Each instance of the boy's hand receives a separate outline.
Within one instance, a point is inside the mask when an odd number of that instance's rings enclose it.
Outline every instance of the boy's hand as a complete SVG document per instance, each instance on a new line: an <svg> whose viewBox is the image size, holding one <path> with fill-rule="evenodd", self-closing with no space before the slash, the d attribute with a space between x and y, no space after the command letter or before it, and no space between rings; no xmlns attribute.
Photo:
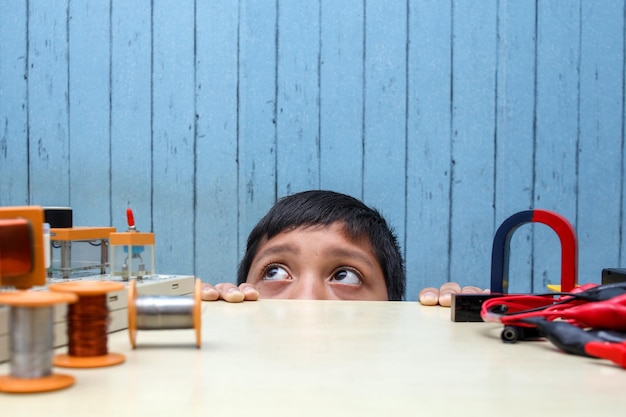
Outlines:
<svg viewBox="0 0 626 417"><path fill-rule="evenodd" d="M474 286L468 286L461 288L459 284L455 282L446 282L438 289L434 287L428 287L421 290L418 296L419 302L424 305L429 306L439 305L445 307L450 307L451 303L452 294L459 293L476 294L485 293L489 293L489 290L484 290Z"/></svg>
<svg viewBox="0 0 626 417"><path fill-rule="evenodd" d="M250 284L244 283L237 286L231 283L219 283L214 286L208 283L202 283L202 289L201 294L202 300L207 301L225 300L225 301L234 303L246 301L256 301L259 297L259 292L252 286Z"/></svg>

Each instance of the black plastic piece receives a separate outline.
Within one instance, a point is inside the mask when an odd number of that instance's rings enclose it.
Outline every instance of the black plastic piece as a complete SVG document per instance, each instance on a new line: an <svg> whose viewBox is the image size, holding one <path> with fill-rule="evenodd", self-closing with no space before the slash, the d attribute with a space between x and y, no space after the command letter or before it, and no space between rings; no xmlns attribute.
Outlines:
<svg viewBox="0 0 626 417"><path fill-rule="evenodd" d="M44 207L44 221L49 224L51 228L73 228L73 210L69 207Z"/></svg>
<svg viewBox="0 0 626 417"><path fill-rule="evenodd" d="M602 270L602 284L611 284L615 283L626 282L626 269L622 268L606 268Z"/></svg>
<svg viewBox="0 0 626 417"><path fill-rule="evenodd" d="M626 294L626 282L615 282L617 283L599 285L591 288L575 295L579 299L590 301L605 301L610 299L621 295Z"/></svg>
<svg viewBox="0 0 626 417"><path fill-rule="evenodd" d="M454 322L482 322L481 313L480 315L483 302L489 299L494 298L502 297L502 294L452 294L451 301L451 320Z"/></svg>
<svg viewBox="0 0 626 417"><path fill-rule="evenodd" d="M534 341L544 339L546 335L542 330L536 327L528 327L508 325L504 327L504 328L501 334L501 338L503 342L508 343L514 343L518 341Z"/></svg>

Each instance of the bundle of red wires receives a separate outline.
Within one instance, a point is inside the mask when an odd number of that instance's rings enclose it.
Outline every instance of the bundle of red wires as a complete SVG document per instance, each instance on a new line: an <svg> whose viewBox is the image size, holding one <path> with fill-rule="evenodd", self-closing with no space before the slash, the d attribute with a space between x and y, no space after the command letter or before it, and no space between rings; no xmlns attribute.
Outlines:
<svg viewBox="0 0 626 417"><path fill-rule="evenodd" d="M524 327L533 327L534 324L524 321L524 319L539 317L549 321L558 320L563 320L581 328L591 328L621 331L626 331L626 283L620 283L619 285L613 284L606 285L588 284L578 287L567 293L554 293L535 295L506 295L485 300L482 305L481 316L484 322L493 322Z"/></svg>

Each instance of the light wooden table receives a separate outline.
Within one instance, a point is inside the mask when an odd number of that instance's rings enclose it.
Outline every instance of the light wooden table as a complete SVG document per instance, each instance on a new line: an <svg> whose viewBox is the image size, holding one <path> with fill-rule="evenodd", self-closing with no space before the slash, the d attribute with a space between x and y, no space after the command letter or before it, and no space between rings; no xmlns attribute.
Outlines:
<svg viewBox="0 0 626 417"><path fill-rule="evenodd" d="M108 351L126 354L125 364L107 368L80 370L55 368L55 372L75 375L76 384L65 390L40 394L0 394L1 416L186 416L394 416L398 415L417 416L621 416L626 415L626 370L607 361L584 358L560 353L548 342L524 342L504 345L499 338L501 326L484 323L455 323L450 320L450 310L438 307L425 307L413 302L377 302L261 300L239 304L203 303L203 345L196 350L193 330L138 331L136 350L131 349L127 331L110 334ZM8 374L9 368L7 363L0 365L0 374Z"/></svg>

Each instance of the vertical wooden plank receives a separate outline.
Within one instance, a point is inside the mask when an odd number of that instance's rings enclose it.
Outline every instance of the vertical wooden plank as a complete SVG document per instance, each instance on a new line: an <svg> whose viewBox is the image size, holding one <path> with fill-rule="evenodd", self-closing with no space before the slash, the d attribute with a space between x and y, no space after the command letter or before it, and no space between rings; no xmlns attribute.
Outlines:
<svg viewBox="0 0 626 417"><path fill-rule="evenodd" d="M237 242L237 186L237 77L238 6L236 2L223 0L210 3L198 3L196 13L196 109L197 135L196 158L197 162L196 177L195 267L196 275L208 282L216 283L235 280L238 259Z"/></svg>
<svg viewBox="0 0 626 417"><path fill-rule="evenodd" d="M338 2L333 0L321 0L321 56L320 79L320 188L336 190L360 198L362 197L363 149L363 74L364 4L363 0L351 0Z"/></svg>
<svg viewBox="0 0 626 417"><path fill-rule="evenodd" d="M555 211L564 216L576 227L577 223L577 162L579 125L578 118L580 47L580 1L544 1L538 3L537 90L535 189L534 207ZM535 276L534 285L534 292L545 291L545 286L550 283L556 284L560 283L560 262L561 254L560 243L556 234L546 227L535 227L533 266Z"/></svg>
<svg viewBox="0 0 626 417"><path fill-rule="evenodd" d="M409 63L408 68L409 80L407 88L408 100L407 193L406 269L408 280L406 299L415 301L420 289L429 286L438 286L449 279L449 223L450 213L451 107L450 103L451 87L451 2L442 2L438 0L411 0L409 8Z"/></svg>
<svg viewBox="0 0 626 417"><path fill-rule="evenodd" d="M622 105L621 114L620 112L622 126L621 137L622 162L620 172L619 170L621 187L620 189L621 193L620 218L619 217L620 239L618 253L618 262L621 267L626 267L626 152L624 148L626 147L626 139L625 135L626 129L626 100L622 100ZM626 98L626 63L622 75L622 85L620 90L622 94L622 97ZM624 20L622 24L624 31L623 38L623 42L626 42L626 3L625 1L624 14ZM626 46L624 52L626 55Z"/></svg>
<svg viewBox="0 0 626 417"><path fill-rule="evenodd" d="M152 208L151 204L152 184L151 79L151 50L152 46L151 33L151 1L129 2L122 0L113 0L111 7L111 110L111 209L112 225L120 231L127 230L126 208L130 207L134 213L137 228L142 231L152 231Z"/></svg>
<svg viewBox="0 0 626 417"><path fill-rule="evenodd" d="M620 216L621 203L619 197L622 183L618 180L623 156L622 131L624 52L624 0L612 0L600 4L593 2L582 2L580 86L580 130L578 180L578 200L579 282L600 282L602 268L619 266L620 231L618 227Z"/></svg>
<svg viewBox="0 0 626 417"><path fill-rule="evenodd" d="M276 200L276 105L277 73L276 62L277 46L275 42L277 31L277 1L255 0L241 0L240 5L239 38L239 81L238 98L239 102L238 121L239 132L238 141L239 183L239 255L243 254L249 232Z"/></svg>
<svg viewBox="0 0 626 417"><path fill-rule="evenodd" d="M195 167L194 146L195 137L194 80L194 1L188 0L177 2L154 2L153 7L153 118L153 227L156 237L156 270L161 273L192 274L194 265L193 235L194 231L194 171Z"/></svg>
<svg viewBox="0 0 626 417"><path fill-rule="evenodd" d="M70 2L69 39L69 82L70 174L70 203L73 209L74 224L84 226L109 226L111 222L110 203L110 126L109 122L110 110L110 6L108 2L94 2L86 0L74 0Z"/></svg>
<svg viewBox="0 0 626 417"><path fill-rule="evenodd" d="M27 42L27 0L0 3L0 61L0 206L13 205L25 205L29 203L28 184L28 158L27 79L27 61L28 57Z"/></svg>
<svg viewBox="0 0 626 417"><path fill-rule="evenodd" d="M535 61L536 11L534 2L522 2L499 1L498 16L497 85L496 155L495 210L496 228L510 216L518 212L532 208L533 201L535 78ZM509 292L514 293L532 293L532 225L528 225L517 230L510 243Z"/></svg>
<svg viewBox="0 0 626 417"><path fill-rule="evenodd" d="M70 204L69 159L68 79L68 6L67 1L53 3L43 0L30 0L28 19L29 36L28 101L30 173L30 203L46 206L66 206Z"/></svg>
<svg viewBox="0 0 626 417"><path fill-rule="evenodd" d="M319 187L319 35L320 4L318 0L303 2L278 1L278 29L277 46L278 50L277 85L277 194L281 196L308 189Z"/></svg>
<svg viewBox="0 0 626 417"><path fill-rule="evenodd" d="M389 222L396 230L399 240L404 248L405 229L406 143L406 74L407 62L407 1L394 0L384 2L376 1L366 2L365 57L365 68L364 159L364 190L363 197L366 203L379 209Z"/></svg>
<svg viewBox="0 0 626 417"><path fill-rule="evenodd" d="M451 280L485 287L489 286L491 244L494 232L494 161L495 113L496 35L497 21L495 1L476 2L465 0L454 1L453 12L453 120L453 142L452 155L453 161L451 203Z"/></svg>

